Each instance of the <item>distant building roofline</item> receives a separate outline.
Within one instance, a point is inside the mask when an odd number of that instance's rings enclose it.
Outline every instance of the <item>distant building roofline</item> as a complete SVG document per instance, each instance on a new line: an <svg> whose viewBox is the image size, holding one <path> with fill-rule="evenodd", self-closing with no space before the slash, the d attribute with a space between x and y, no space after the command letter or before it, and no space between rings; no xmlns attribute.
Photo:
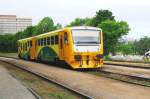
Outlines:
<svg viewBox="0 0 150 99"><path fill-rule="evenodd" d="M0 15L0 17L16 17L16 15Z"/></svg>
<svg viewBox="0 0 150 99"><path fill-rule="evenodd" d="M10 18L23 19L31 19L32 21L32 18L30 17L18 17L15 15L0 15L1 18Z"/></svg>
<svg viewBox="0 0 150 99"><path fill-rule="evenodd" d="M8 33L12 33L10 34L16 33L22 31L24 31L28 26L32 26L32 18L26 17L19 17L16 15L0 15L0 25L1 23L0 28L0 32L1 34L4 33L2 34Z"/></svg>
<svg viewBox="0 0 150 99"><path fill-rule="evenodd" d="M32 18L28 17L18 17L15 19L28 19L32 20Z"/></svg>

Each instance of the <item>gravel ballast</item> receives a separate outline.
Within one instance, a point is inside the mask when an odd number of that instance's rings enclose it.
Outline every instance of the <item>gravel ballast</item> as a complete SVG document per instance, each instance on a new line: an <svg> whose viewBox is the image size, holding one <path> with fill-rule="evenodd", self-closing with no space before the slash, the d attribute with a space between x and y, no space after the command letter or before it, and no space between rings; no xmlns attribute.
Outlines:
<svg viewBox="0 0 150 99"><path fill-rule="evenodd" d="M96 99L150 99L150 93L149 95L150 89L150 88L126 83L118 81L103 77L99 77L91 74L89 74L82 72L74 71L60 68L44 64L31 62L20 60L13 59L7 58L0 58L0 60L3 60L11 62L17 64L21 66L25 66L34 71L42 74L54 80L64 84L70 87L87 94L95 98Z"/></svg>

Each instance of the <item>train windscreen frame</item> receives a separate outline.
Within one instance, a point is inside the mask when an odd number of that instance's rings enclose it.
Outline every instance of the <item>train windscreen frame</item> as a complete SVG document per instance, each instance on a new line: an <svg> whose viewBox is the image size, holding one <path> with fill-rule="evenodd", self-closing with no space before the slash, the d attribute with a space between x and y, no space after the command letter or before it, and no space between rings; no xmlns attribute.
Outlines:
<svg viewBox="0 0 150 99"><path fill-rule="evenodd" d="M72 35L74 44L100 44L101 42L100 43L101 32L99 30L85 29L73 29L72 31Z"/></svg>

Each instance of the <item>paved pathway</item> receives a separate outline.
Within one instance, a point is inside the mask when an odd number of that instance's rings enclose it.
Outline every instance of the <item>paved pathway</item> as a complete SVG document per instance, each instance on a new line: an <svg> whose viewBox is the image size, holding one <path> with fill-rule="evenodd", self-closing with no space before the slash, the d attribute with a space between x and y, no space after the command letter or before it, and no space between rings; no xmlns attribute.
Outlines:
<svg viewBox="0 0 150 99"><path fill-rule="evenodd" d="M0 99L37 99L30 93L31 92L27 90L26 87L25 87L17 80L10 75L7 70L0 65Z"/></svg>

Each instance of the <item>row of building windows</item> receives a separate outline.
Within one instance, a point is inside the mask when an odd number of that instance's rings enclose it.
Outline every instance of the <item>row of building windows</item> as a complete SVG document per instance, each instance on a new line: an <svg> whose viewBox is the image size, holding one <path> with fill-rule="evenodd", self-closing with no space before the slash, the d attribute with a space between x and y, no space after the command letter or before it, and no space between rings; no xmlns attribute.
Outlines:
<svg viewBox="0 0 150 99"><path fill-rule="evenodd" d="M7 22L3 23L5 22L0 22L1 25L10 25L8 24L14 25L15 24L16 26L16 22L10 22L12 23L9 22L5 23Z"/></svg>
<svg viewBox="0 0 150 99"><path fill-rule="evenodd" d="M1 18L0 16L0 21L18 21L18 22L22 21L26 22L27 21L32 21L32 19L12 19L6 18L8 19L4 18Z"/></svg>
<svg viewBox="0 0 150 99"><path fill-rule="evenodd" d="M4 23L0 22L0 25L5 26L11 26L9 25L14 26L27 26L32 24L28 22L29 23Z"/></svg>
<svg viewBox="0 0 150 99"><path fill-rule="evenodd" d="M4 20L0 19L0 22L6 22L6 23L8 22L13 23L17 21L15 20L7 20L9 19Z"/></svg>
<svg viewBox="0 0 150 99"><path fill-rule="evenodd" d="M7 31L12 30L16 30L18 28L6 28L8 29L4 28L0 28L0 30L7 30L5 31L9 30Z"/></svg>
<svg viewBox="0 0 150 99"><path fill-rule="evenodd" d="M15 29L17 28L15 27L7 27L9 28L5 27L0 27L1 31L3 29L4 30Z"/></svg>

